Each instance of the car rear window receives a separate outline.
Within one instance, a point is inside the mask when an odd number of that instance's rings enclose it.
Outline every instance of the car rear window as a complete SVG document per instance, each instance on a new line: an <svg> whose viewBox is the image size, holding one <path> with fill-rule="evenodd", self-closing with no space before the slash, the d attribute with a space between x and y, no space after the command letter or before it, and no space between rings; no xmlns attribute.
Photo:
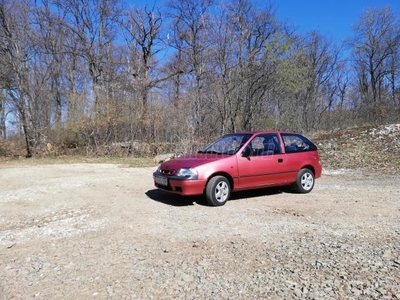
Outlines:
<svg viewBox="0 0 400 300"><path fill-rule="evenodd" d="M297 134L282 134L282 138L284 143L286 153L295 153L307 151L313 151L317 150L317 146L305 137L301 135Z"/></svg>

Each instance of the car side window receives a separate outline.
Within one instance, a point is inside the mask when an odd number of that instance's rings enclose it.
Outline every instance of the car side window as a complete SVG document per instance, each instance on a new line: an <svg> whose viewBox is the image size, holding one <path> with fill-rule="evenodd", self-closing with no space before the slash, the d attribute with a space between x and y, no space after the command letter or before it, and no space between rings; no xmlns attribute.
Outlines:
<svg viewBox="0 0 400 300"><path fill-rule="evenodd" d="M270 155L279 154L281 153L281 149L279 139L277 134L264 134L256 136L250 143L251 155L252 156L263 156Z"/></svg>
<svg viewBox="0 0 400 300"><path fill-rule="evenodd" d="M286 153L294 153L317 150L317 148L313 143L303 136L298 134L282 134L282 138L284 143Z"/></svg>

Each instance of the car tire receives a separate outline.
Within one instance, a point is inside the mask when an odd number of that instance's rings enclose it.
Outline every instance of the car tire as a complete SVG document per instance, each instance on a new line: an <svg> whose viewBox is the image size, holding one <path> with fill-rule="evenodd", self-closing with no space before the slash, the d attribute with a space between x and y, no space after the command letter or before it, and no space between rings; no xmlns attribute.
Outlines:
<svg viewBox="0 0 400 300"><path fill-rule="evenodd" d="M306 168L304 168L299 171L297 176L295 185L294 185L297 192L302 193L307 193L311 192L313 188L315 183L315 179L314 174L310 169Z"/></svg>
<svg viewBox="0 0 400 300"><path fill-rule="evenodd" d="M223 176L216 176L211 178L207 184L205 192L205 195L208 203L212 206L221 206L225 204L228 200L230 196L231 189L230 184L227 178Z"/></svg>

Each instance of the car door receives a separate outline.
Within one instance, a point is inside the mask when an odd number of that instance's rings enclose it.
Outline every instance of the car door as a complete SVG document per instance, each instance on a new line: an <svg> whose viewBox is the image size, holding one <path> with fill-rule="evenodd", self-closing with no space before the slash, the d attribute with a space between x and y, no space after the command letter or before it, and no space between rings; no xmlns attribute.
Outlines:
<svg viewBox="0 0 400 300"><path fill-rule="evenodd" d="M312 142L303 136L299 134L291 133L282 133L282 138L285 149L286 156L287 170L287 180L290 182L294 182L299 171L303 166L308 165L314 166L318 163L319 159L317 148Z"/></svg>
<svg viewBox="0 0 400 300"><path fill-rule="evenodd" d="M267 134L261 134L256 136L250 141L245 150L246 154L238 157L239 189L253 188L257 187L283 184L286 180L285 176L286 168L285 156L282 152L280 140L278 134L272 133Z"/></svg>

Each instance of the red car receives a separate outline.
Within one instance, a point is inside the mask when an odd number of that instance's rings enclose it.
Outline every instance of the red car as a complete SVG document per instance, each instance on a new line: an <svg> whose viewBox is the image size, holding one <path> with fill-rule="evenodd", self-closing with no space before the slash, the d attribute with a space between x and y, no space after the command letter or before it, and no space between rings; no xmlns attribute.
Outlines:
<svg viewBox="0 0 400 300"><path fill-rule="evenodd" d="M321 176L322 168L317 148L312 142L302 135L288 132L265 131L265 132L234 133L225 135L211 143L197 153L170 160L161 164L153 175L155 186L165 191L182 195L199 195L204 194L209 204L213 206L220 206L225 204L229 198L232 191L237 191L276 186L292 185L299 193L307 193L313 190L315 179Z"/></svg>

